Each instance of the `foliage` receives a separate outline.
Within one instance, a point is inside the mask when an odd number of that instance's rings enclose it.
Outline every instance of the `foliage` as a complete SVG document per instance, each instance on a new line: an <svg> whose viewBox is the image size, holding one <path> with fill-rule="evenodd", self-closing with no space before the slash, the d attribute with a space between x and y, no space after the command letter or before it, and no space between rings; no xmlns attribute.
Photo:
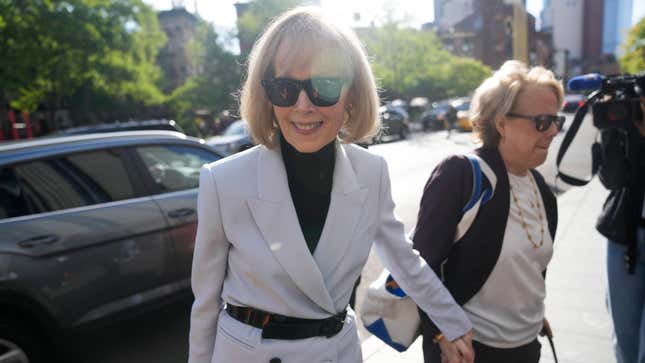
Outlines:
<svg viewBox="0 0 645 363"><path fill-rule="evenodd" d="M156 62L157 56L166 39L159 27L156 13L141 0L0 0L0 102L11 101L12 107L32 111L42 102L51 110L66 108L76 113L83 122L89 121L88 115L102 115L104 119L140 118L152 112L168 113L190 132L196 129L194 119L195 111L204 111L213 115L224 109L236 109L233 95L239 86L242 76L241 65L246 55L236 56L225 50L212 26L198 19L196 37L187 46L187 58L199 72L166 96L159 90L164 77ZM366 45L376 75L383 89L383 95L387 98L424 96L434 99L466 95L491 71L475 60L455 57L442 49L441 43L433 32L401 28L391 15L381 27L364 28L356 30ZM300 4L302 0L256 0L246 3L246 11L238 20L240 42L250 45L273 18L288 9Z"/></svg>
<svg viewBox="0 0 645 363"><path fill-rule="evenodd" d="M68 0L64 1L42 0L0 0L0 91L4 99L11 99L12 107L33 110L39 102L45 101L51 109L66 107L88 111L91 105L93 111L108 110L116 104L133 108L139 105L153 105L163 103L164 97L157 85L161 73L155 63L158 51L165 41L165 36L159 28L156 15L152 9L141 0Z"/></svg>
<svg viewBox="0 0 645 363"><path fill-rule="evenodd" d="M238 35L241 44L246 44L250 45L254 42L269 23L273 19L288 9L293 8L301 4L303 0L256 0L248 3L246 10L241 17L239 17L237 22L238 30ZM244 49L245 52L251 49ZM241 54L244 57L248 54Z"/></svg>
<svg viewBox="0 0 645 363"><path fill-rule="evenodd" d="M623 46L625 51L624 55L620 59L620 64L623 71L629 73L637 73L645 71L645 17L644 17L630 29L628 36Z"/></svg>
<svg viewBox="0 0 645 363"><path fill-rule="evenodd" d="M181 86L174 90L168 101L168 106L174 117L186 131L192 134L196 134L195 125L192 118L191 111L200 110L206 110L213 114L221 110L235 108L233 94L239 86L241 77L241 71L237 57L223 49L219 42L217 34L211 25L203 21L198 24L195 39L187 45L188 53L188 58L194 62L193 66L200 70L199 75L191 77Z"/></svg>
<svg viewBox="0 0 645 363"><path fill-rule="evenodd" d="M417 96L424 96L434 100L456 96L463 96L472 92L486 76L490 74L490 69L474 59L456 57L442 49L442 45L434 32L417 30L408 28L399 28L397 23L392 21L380 27L375 27L356 29L359 36L365 44L372 61L373 70L382 90L382 95L389 99L398 98L411 98Z"/></svg>

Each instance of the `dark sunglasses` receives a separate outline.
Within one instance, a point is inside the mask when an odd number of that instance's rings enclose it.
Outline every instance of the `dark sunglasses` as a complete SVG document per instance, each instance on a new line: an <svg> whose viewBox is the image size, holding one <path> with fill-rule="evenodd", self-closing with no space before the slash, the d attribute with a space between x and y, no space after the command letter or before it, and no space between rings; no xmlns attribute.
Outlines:
<svg viewBox="0 0 645 363"><path fill-rule="evenodd" d="M554 122L558 130L561 130L565 121L565 116L559 115L554 115L542 114L534 116L531 116L513 113L507 113L505 116L515 118L522 118L530 120L534 122L537 130L541 132L547 131L550 127Z"/></svg>
<svg viewBox="0 0 645 363"><path fill-rule="evenodd" d="M322 107L333 106L339 101L343 87L346 83L346 80L342 78L326 77L321 77L302 80L298 80L287 78L274 78L262 80L261 83L270 102L274 105L280 107L289 107L294 105L297 101L301 90L304 89L309 99L315 106Z"/></svg>

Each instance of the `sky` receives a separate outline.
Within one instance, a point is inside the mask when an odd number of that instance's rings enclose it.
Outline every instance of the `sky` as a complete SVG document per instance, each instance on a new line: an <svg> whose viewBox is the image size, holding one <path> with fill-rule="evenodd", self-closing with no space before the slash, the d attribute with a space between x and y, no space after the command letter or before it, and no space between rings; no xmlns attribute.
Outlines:
<svg viewBox="0 0 645 363"><path fill-rule="evenodd" d="M388 10L393 11L395 19L405 19L412 27L419 27L424 23L434 21L433 1L428 0L320 0L321 8L354 26L367 25L372 21L379 22L379 18ZM200 16L210 22L215 23L217 30L231 30L235 29L236 13L233 4L237 2L246 2L246 0L143 0L158 10L171 9L173 2L183 2L188 11L194 12L195 5ZM633 0L633 24L645 14L645 1L639 0ZM527 10L538 19L542 6L542 0L527 0ZM354 13L359 13L361 21L356 22L353 18Z"/></svg>
<svg viewBox="0 0 645 363"><path fill-rule="evenodd" d="M418 27L424 23L433 21L434 17L433 1L427 0L320 0L321 6L328 12L337 16L352 25L367 25L373 20L378 22L380 16L388 10L394 11L395 19L405 19L411 26ZM245 2L238 0L183 0L184 4L188 11L193 12L196 4L199 15L203 18L215 24L220 28L235 28L236 14L233 4L237 2ZM172 8L172 0L143 0L158 10L166 10ZM527 7L529 11L538 18L542 0L527 0ZM353 19L353 13L359 13L361 19L357 24ZM173 0L176 2L182 2L182 0Z"/></svg>

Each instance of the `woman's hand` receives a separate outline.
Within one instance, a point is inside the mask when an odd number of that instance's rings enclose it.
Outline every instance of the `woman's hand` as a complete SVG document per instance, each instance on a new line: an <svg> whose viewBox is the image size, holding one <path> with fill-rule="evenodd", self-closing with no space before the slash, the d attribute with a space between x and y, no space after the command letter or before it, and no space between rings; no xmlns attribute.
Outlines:
<svg viewBox="0 0 645 363"><path fill-rule="evenodd" d="M550 338L553 338L553 333L549 323L547 319L545 317L543 320L543 327L540 333L540 336L546 336Z"/></svg>
<svg viewBox="0 0 645 363"><path fill-rule="evenodd" d="M441 363L473 363L474 359L474 352L472 346L472 330L463 336L451 342L444 338L438 341L441 351Z"/></svg>

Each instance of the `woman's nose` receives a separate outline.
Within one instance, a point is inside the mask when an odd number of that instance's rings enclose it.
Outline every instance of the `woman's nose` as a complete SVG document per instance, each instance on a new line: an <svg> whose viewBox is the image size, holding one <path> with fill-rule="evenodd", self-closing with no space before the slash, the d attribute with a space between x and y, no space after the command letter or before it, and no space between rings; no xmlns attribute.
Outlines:
<svg viewBox="0 0 645 363"><path fill-rule="evenodd" d="M304 111L308 111L314 108L314 106L308 96L305 90L301 89L296 103L295 106L298 110Z"/></svg>
<svg viewBox="0 0 645 363"><path fill-rule="evenodd" d="M557 122L552 122L549 126L547 130L545 131L549 137L553 137L558 134L559 130Z"/></svg>

